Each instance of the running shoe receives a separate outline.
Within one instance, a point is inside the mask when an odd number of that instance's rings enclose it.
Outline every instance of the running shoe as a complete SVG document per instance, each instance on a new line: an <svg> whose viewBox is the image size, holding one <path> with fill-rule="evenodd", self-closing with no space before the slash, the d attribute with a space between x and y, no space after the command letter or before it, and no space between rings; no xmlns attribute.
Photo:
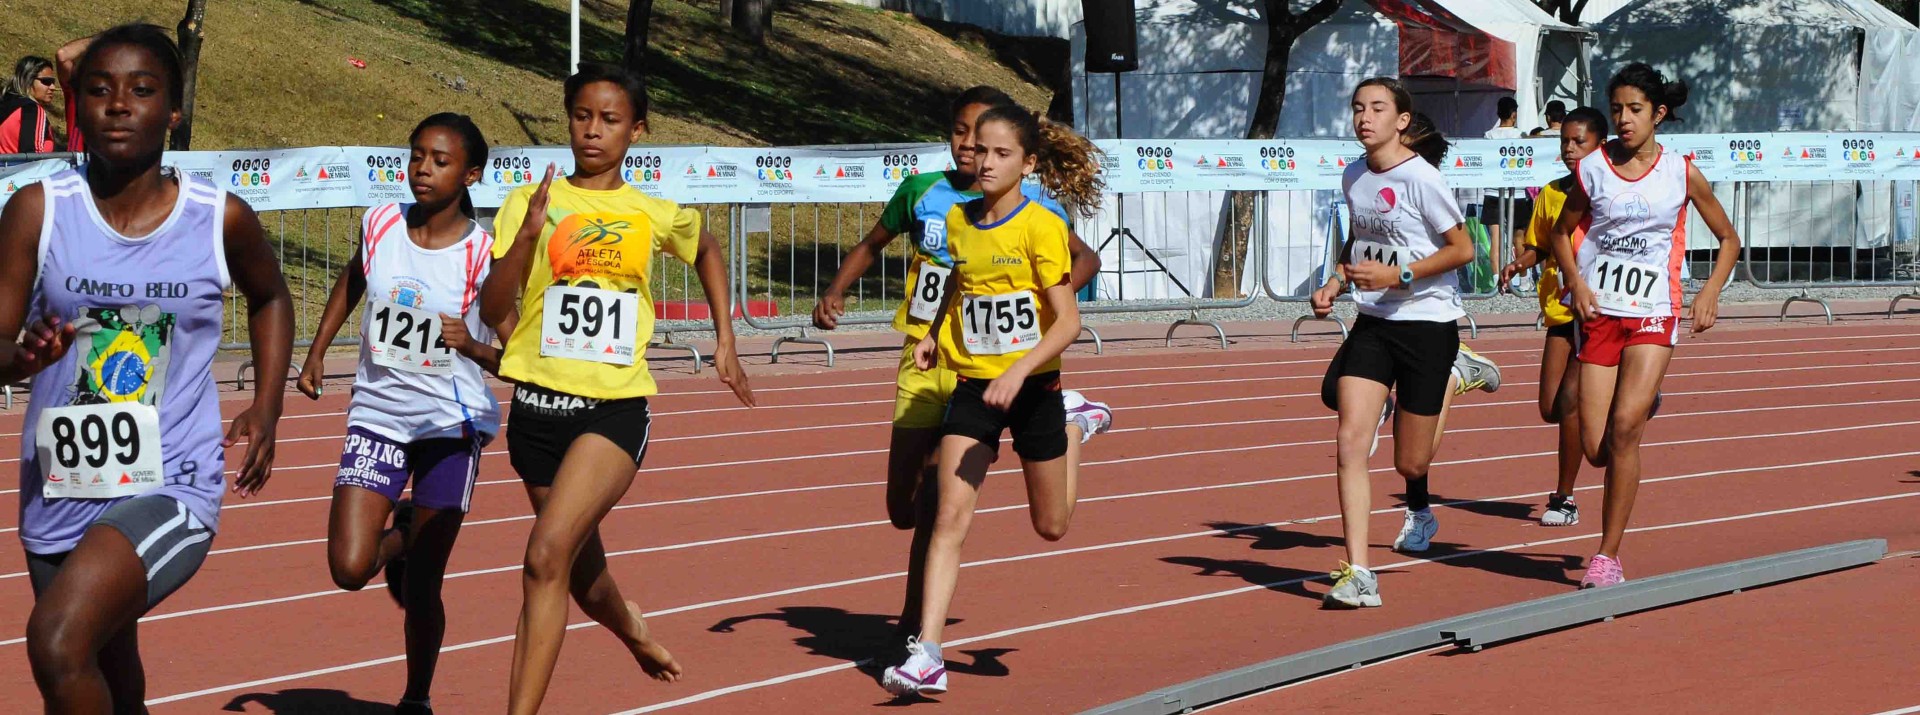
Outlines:
<svg viewBox="0 0 1920 715"><path fill-rule="evenodd" d="M1649 414L1648 419L1652 419L1653 417L1657 416L1661 408L1663 401L1663 397L1662 393L1656 392Z"/></svg>
<svg viewBox="0 0 1920 715"><path fill-rule="evenodd" d="M1379 421L1376 426L1369 452L1370 457L1376 453L1381 439L1382 430L1395 411L1396 403L1393 396L1389 395L1383 408Z"/></svg>
<svg viewBox="0 0 1920 715"><path fill-rule="evenodd" d="M395 715L432 715L433 711L430 704L430 699L417 701L402 699L395 707L394 711Z"/></svg>
<svg viewBox="0 0 1920 715"><path fill-rule="evenodd" d="M1501 374L1498 365L1475 352L1463 343L1459 347L1453 366L1453 374L1459 380L1455 390L1456 395L1479 389L1489 393L1497 392L1501 385Z"/></svg>
<svg viewBox="0 0 1920 715"><path fill-rule="evenodd" d="M1540 525L1545 526L1571 526L1579 523L1579 514L1578 507L1572 496L1563 496L1555 494L1549 497L1546 510L1540 517Z"/></svg>
<svg viewBox="0 0 1920 715"><path fill-rule="evenodd" d="M1063 390L1062 393L1066 408L1067 422L1080 425L1082 432L1081 442L1084 443L1095 435L1107 432L1111 428L1113 420L1113 412L1107 404L1088 400L1079 392L1074 390Z"/></svg>
<svg viewBox="0 0 1920 715"><path fill-rule="evenodd" d="M924 695L938 695L946 692L948 688L946 668L937 643L922 643L917 637L909 637L906 646L908 657L903 664L889 668L883 673L881 685L889 692L900 697L917 694Z"/></svg>
<svg viewBox="0 0 1920 715"><path fill-rule="evenodd" d="M405 556L404 549L401 554L389 560L383 568L383 573L388 593L397 605L404 608ZM413 506L411 500L403 499L396 504L394 515L394 529L399 532L404 544L410 532L413 516Z"/></svg>
<svg viewBox="0 0 1920 715"><path fill-rule="evenodd" d="M1622 566L1616 558L1597 554L1591 558L1587 571L1579 584L1582 589L1612 586L1623 583L1625 579Z"/></svg>
<svg viewBox="0 0 1920 715"><path fill-rule="evenodd" d="M1417 553L1429 550L1431 538L1437 533L1438 525L1437 520L1430 509L1416 510L1406 510L1403 526L1393 544L1393 551L1405 553Z"/></svg>
<svg viewBox="0 0 1920 715"><path fill-rule="evenodd" d="M1382 603L1378 590L1377 576L1370 570L1341 562L1339 569L1329 574L1334 581L1333 587L1323 598L1323 608L1349 608L1380 607Z"/></svg>

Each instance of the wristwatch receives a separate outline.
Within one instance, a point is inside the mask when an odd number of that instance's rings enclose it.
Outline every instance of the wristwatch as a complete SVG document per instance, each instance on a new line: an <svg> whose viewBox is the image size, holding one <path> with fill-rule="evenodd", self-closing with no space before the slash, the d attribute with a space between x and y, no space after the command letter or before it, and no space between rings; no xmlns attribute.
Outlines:
<svg viewBox="0 0 1920 715"><path fill-rule="evenodd" d="M1415 277L1413 272L1410 266L1403 266L1400 271L1400 281L1403 287L1410 288L1411 284Z"/></svg>

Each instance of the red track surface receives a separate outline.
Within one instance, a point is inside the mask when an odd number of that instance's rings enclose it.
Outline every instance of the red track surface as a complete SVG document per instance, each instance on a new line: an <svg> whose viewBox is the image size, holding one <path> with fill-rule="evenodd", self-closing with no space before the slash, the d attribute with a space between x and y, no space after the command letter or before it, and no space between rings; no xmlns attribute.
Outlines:
<svg viewBox="0 0 1920 715"><path fill-rule="evenodd" d="M1539 424L1534 402L1540 332L1489 333L1474 345L1504 365L1505 389L1462 398L1432 477L1437 499L1470 500L1441 509L1436 548L1420 561L1386 552L1399 521L1388 449L1377 457L1374 540L1386 607L1362 612L1320 612L1317 598L1340 553L1333 481L1333 422L1316 397L1330 343L1296 346L1250 338L1234 349L1130 350L1110 342L1106 358L1074 349L1069 384L1117 407L1118 429L1089 443L1074 530L1059 544L1032 535L1018 479L996 478L981 499L946 645L955 691L940 699L967 712L1070 712L1248 663L1418 622L1569 590L1597 541L1599 472L1582 474L1587 521L1568 530L1541 529L1532 520L1553 480L1553 429ZM645 681L616 642L578 614L548 701L548 712L844 712L888 703L885 693L848 663L888 629L898 606L907 536L886 526L881 500L891 369L847 369L755 377L763 409L744 411L707 376L664 379L648 466L623 504L602 525L615 573L689 672L673 687ZM1856 538L1887 537L1893 550L1920 549L1917 427L1920 423L1920 322L1863 320L1832 327L1727 325L1682 346L1665 387L1665 410L1647 432L1647 478L1623 556L1630 578ZM333 590L323 561L327 498L344 422L344 389L317 403L289 400L275 479L262 497L229 501L215 551L197 577L141 626L154 712L383 712L402 687L400 615L377 584L358 594ZM434 698L441 712L496 712L503 704L529 509L505 458L489 457L445 589L450 621ZM1575 675L1610 653L1693 638L1656 629L1631 642L1572 632L1446 663L1471 684L1391 702L1425 712L1467 703L1535 705L1543 682L1564 682L1554 707L1577 695ZM1764 651L1812 678L1846 675L1855 656L1815 658L1767 629L1721 624L1714 601L1686 607L1684 623L1719 645L1675 649L1703 671ZM1872 598L1815 579L1789 603L1762 591L1728 600L1753 610L1728 615L1777 622L1815 611L1851 615L1914 633L1910 599ZM0 549L0 661L3 692L32 693L20 639L31 602L19 549ZM1777 688L1765 702L1790 710L1830 709L1832 689ZM1562 663L1517 651L1568 638L1593 638ZM1704 686L1638 702L1695 705L1721 692ZM10 466L21 422L17 411L0 415ZM1912 594L1912 577L1859 588ZM34 712L30 699L14 699L0 711Z"/></svg>

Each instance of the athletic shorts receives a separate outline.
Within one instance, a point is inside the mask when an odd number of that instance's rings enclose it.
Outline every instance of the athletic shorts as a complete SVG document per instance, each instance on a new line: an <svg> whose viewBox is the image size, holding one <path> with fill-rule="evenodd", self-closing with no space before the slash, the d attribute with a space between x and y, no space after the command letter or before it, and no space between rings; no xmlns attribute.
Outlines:
<svg viewBox="0 0 1920 715"><path fill-rule="evenodd" d="M1323 380L1322 401L1329 409L1338 410L1338 382L1341 377L1358 377L1381 383L1396 390L1399 409L1418 416L1437 416L1443 408L1453 364L1459 348L1458 328L1455 322L1423 321L1393 321L1363 314L1356 319L1347 338L1332 360Z"/></svg>
<svg viewBox="0 0 1920 715"><path fill-rule="evenodd" d="M1574 342L1578 342L1578 331L1577 322L1568 322L1547 327L1546 331L1548 338L1559 338Z"/></svg>
<svg viewBox="0 0 1920 715"><path fill-rule="evenodd" d="M954 391L957 375L942 364L930 370L920 370L914 362L914 350L918 341L908 337L901 353L897 382L893 426L901 428L932 429L940 427L944 419L949 401Z"/></svg>
<svg viewBox="0 0 1920 715"><path fill-rule="evenodd" d="M350 486L371 490L384 496L391 502L397 502L411 478L412 500L418 506L430 509L468 512L479 465L483 438L477 434L471 438L426 439L407 443L398 442L357 426L349 426L334 486Z"/></svg>
<svg viewBox="0 0 1920 715"><path fill-rule="evenodd" d="M1523 196L1513 198L1513 226L1523 228L1530 225L1533 205L1532 200ZM1499 199L1494 197L1484 197L1482 204L1480 218L1482 225L1500 225L1501 220Z"/></svg>
<svg viewBox="0 0 1920 715"><path fill-rule="evenodd" d="M1014 452L1026 461L1048 461L1065 455L1067 448L1066 419L1059 371L1051 371L1027 377L1008 411L1002 411L983 403L984 393L992 380L958 377L941 429L943 435L958 435L978 440L997 453L1002 432L1012 431Z"/></svg>
<svg viewBox="0 0 1920 715"><path fill-rule="evenodd" d="M1620 364L1624 350L1631 345L1658 345L1671 348L1677 345L1679 316L1657 316L1645 318L1625 318L1602 315L1590 320L1583 319L1577 322L1580 327L1575 343L1576 357L1583 363L1606 367L1614 367Z"/></svg>
<svg viewBox="0 0 1920 715"><path fill-rule="evenodd" d="M148 494L127 499L111 507L94 522L94 526L108 526L119 532L133 545L145 571L147 580L146 609L150 610L189 581L201 566L210 549L213 532L195 518L181 503L170 497L154 494ZM38 596L50 586L71 551L57 554L27 554L27 566L32 590Z"/></svg>
<svg viewBox="0 0 1920 715"><path fill-rule="evenodd" d="M632 457L636 468L643 462L650 435L650 416L648 400L643 397L612 400L601 400L564 394L528 382L516 386L507 433L510 462L525 484L536 487L551 487L567 449L583 434L597 434L612 442Z"/></svg>

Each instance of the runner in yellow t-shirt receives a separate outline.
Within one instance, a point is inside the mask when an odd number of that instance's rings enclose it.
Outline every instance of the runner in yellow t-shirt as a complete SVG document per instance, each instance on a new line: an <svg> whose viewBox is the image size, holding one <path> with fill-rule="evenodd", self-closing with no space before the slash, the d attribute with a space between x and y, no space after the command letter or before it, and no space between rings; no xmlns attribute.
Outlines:
<svg viewBox="0 0 1920 715"><path fill-rule="evenodd" d="M1506 288L1514 276L1538 265L1541 270L1537 286L1539 303L1547 328L1539 387L1539 410L1543 421L1560 424L1557 487L1539 521L1544 526L1569 526L1579 523L1579 511L1572 494L1583 456L1577 410L1578 362L1571 358L1577 329L1571 312L1562 301L1562 283L1559 271L1549 252L1545 239L1558 219L1574 178L1571 174L1548 183L1541 190L1523 243L1527 250L1502 270L1502 288ZM1580 160L1604 144L1608 127L1606 118L1597 108L1581 107L1569 113L1561 128L1561 159L1572 172ZM1576 246L1585 235L1582 230L1573 237Z"/></svg>

